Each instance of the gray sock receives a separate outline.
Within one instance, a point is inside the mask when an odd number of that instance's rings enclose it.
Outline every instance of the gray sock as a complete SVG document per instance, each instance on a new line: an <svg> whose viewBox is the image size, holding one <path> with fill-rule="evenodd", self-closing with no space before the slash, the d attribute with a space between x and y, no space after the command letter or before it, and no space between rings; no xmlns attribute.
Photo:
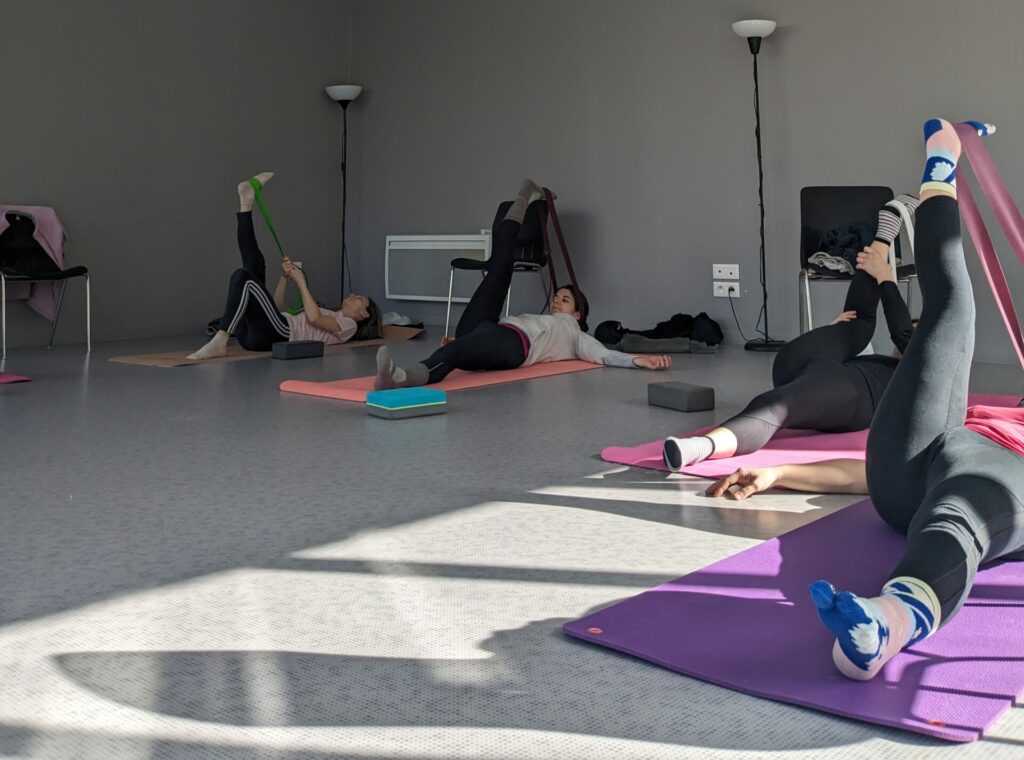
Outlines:
<svg viewBox="0 0 1024 760"><path fill-rule="evenodd" d="M402 387L416 387L428 384L429 378L429 371L427 367L424 363L416 363L404 369L406 377Z"/></svg>
<svg viewBox="0 0 1024 760"><path fill-rule="evenodd" d="M529 205L532 195L541 193L541 188L534 182L530 179L525 179L522 183L517 196L515 200L505 216L505 220L511 220L521 224L525 216L526 210Z"/></svg>
<svg viewBox="0 0 1024 760"><path fill-rule="evenodd" d="M706 436L695 436L693 437L681 438L669 437L665 439L663 450L663 457L666 465L670 470L677 472L683 468L703 461L714 453L715 447L713 440Z"/></svg>

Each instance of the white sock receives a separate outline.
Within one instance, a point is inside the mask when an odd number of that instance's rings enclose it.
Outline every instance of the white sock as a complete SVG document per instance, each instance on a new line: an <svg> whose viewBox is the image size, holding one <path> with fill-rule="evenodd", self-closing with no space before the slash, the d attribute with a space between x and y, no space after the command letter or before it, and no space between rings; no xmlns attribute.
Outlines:
<svg viewBox="0 0 1024 760"><path fill-rule="evenodd" d="M229 338L228 332L221 330L214 335L212 339L201 348L186 357L190 360L200 360L222 356L226 355Z"/></svg>

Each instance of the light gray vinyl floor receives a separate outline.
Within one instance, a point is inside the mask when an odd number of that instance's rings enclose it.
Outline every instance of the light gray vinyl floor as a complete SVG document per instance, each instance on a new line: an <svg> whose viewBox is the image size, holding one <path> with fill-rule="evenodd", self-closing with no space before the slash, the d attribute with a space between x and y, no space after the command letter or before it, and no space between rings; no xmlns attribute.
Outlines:
<svg viewBox="0 0 1024 760"><path fill-rule="evenodd" d="M100 345L89 357L80 346L13 349L3 370L33 375L34 382L0 388L0 757L116 760L180 758L325 760L329 758L745 758L1007 758L1024 756L1024 709L1013 708L988 740L960 747L738 694L564 637L560 624L839 509L852 498L775 494L741 504L703 498L701 481L609 466L596 456L604 445L639 443L709 422L712 414L684 415L646 405L646 383L674 378L716 386L720 416L732 412L769 383L771 357L728 348L716 356L679 356L670 374L607 369L452 394L446 416L392 422L366 417L359 405L281 394L277 384L286 378L333 379L370 373L373 349L346 350L299 362L260 360L166 369L109 363L108 355L190 347L203 341L183 338ZM1019 368L976 367L976 390L1020 392ZM432 336L396 348L400 360L421 359L437 341Z"/></svg>

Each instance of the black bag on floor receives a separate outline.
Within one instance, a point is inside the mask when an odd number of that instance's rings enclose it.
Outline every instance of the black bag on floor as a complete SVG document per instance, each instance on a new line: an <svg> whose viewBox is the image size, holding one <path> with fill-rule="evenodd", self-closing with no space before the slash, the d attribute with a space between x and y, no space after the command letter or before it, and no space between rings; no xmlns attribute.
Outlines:
<svg viewBox="0 0 1024 760"><path fill-rule="evenodd" d="M604 321L595 328L595 337L603 344L610 347L618 346L627 335L638 336L652 341L663 340L669 341L686 338L708 346L716 346L724 340L723 332L717 322L708 316L704 311L694 317L687 314L677 313L668 320L659 323L653 328L646 330L632 330L615 321Z"/></svg>

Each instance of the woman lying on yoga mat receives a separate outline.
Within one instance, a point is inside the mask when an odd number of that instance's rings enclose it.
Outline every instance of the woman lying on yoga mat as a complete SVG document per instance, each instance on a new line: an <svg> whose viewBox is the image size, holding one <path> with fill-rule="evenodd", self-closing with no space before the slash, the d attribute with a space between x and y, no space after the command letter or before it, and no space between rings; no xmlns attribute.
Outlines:
<svg viewBox="0 0 1024 760"><path fill-rule="evenodd" d="M266 264L257 243L252 221L252 208L255 200L254 181L261 187L273 177L273 172L264 172L238 185L240 207L237 217L237 239L243 267L234 271L230 278L225 311L219 322L220 329L208 343L187 358L192 359L206 359L226 355L229 337L233 334L244 349L267 352L275 341L319 340L326 345L378 338L381 334L381 312L375 303L365 295L349 294L337 309L330 310L320 307L308 287L303 271L289 259L283 259L280 278L272 296L265 286ZM296 315L285 313L285 292L289 280L295 283L301 295L304 311Z"/></svg>
<svg viewBox="0 0 1024 760"><path fill-rule="evenodd" d="M825 580L809 586L820 619L837 638L832 657L842 674L861 681L873 677L897 652L933 634L961 610L980 565L1021 552L1024 542L1024 408L967 407L967 391L975 338L973 293L964 258L955 183L961 141L950 123L933 118L924 124L926 163L917 218L916 257L924 304L919 324L878 408L869 432L866 463L844 460L766 470L741 471L712 485L707 493L718 496L738 484L740 499L775 485L810 491L868 492L881 518L907 537L906 551L877 596L868 598L846 591L838 592ZM983 137L995 131L993 126L969 121ZM865 547L865 561L870 561L870 547Z"/></svg>
<svg viewBox="0 0 1024 760"><path fill-rule="evenodd" d="M422 362L403 368L396 366L387 347L382 347L377 354L376 390L438 383L453 370L506 370L543 362L576 359L613 366L642 368L654 370L667 369L671 364L670 356L636 356L607 349L598 341L585 333L588 304L583 293L573 286L559 287L550 303L550 315L530 314L501 318L501 311L512 279L516 238L532 195L540 192L541 188L530 180L525 180L517 197L494 236L490 267L459 320L454 340L443 346Z"/></svg>
<svg viewBox="0 0 1024 760"><path fill-rule="evenodd" d="M893 276L887 254L903 223L898 211L888 205L879 211L876 239L858 255L856 272L850 284L843 311L832 324L811 330L786 344L776 358L773 367L773 389L754 398L742 412L705 434L685 438L667 437L662 450L666 467L675 472L700 461L746 454L762 449L782 427L830 432L847 432L866 429L899 360L894 356L875 355L859 356L875 333L877 305L881 299L890 336L898 352L904 351L913 331L911 318ZM914 196L902 195L897 198L913 213L919 202Z"/></svg>

